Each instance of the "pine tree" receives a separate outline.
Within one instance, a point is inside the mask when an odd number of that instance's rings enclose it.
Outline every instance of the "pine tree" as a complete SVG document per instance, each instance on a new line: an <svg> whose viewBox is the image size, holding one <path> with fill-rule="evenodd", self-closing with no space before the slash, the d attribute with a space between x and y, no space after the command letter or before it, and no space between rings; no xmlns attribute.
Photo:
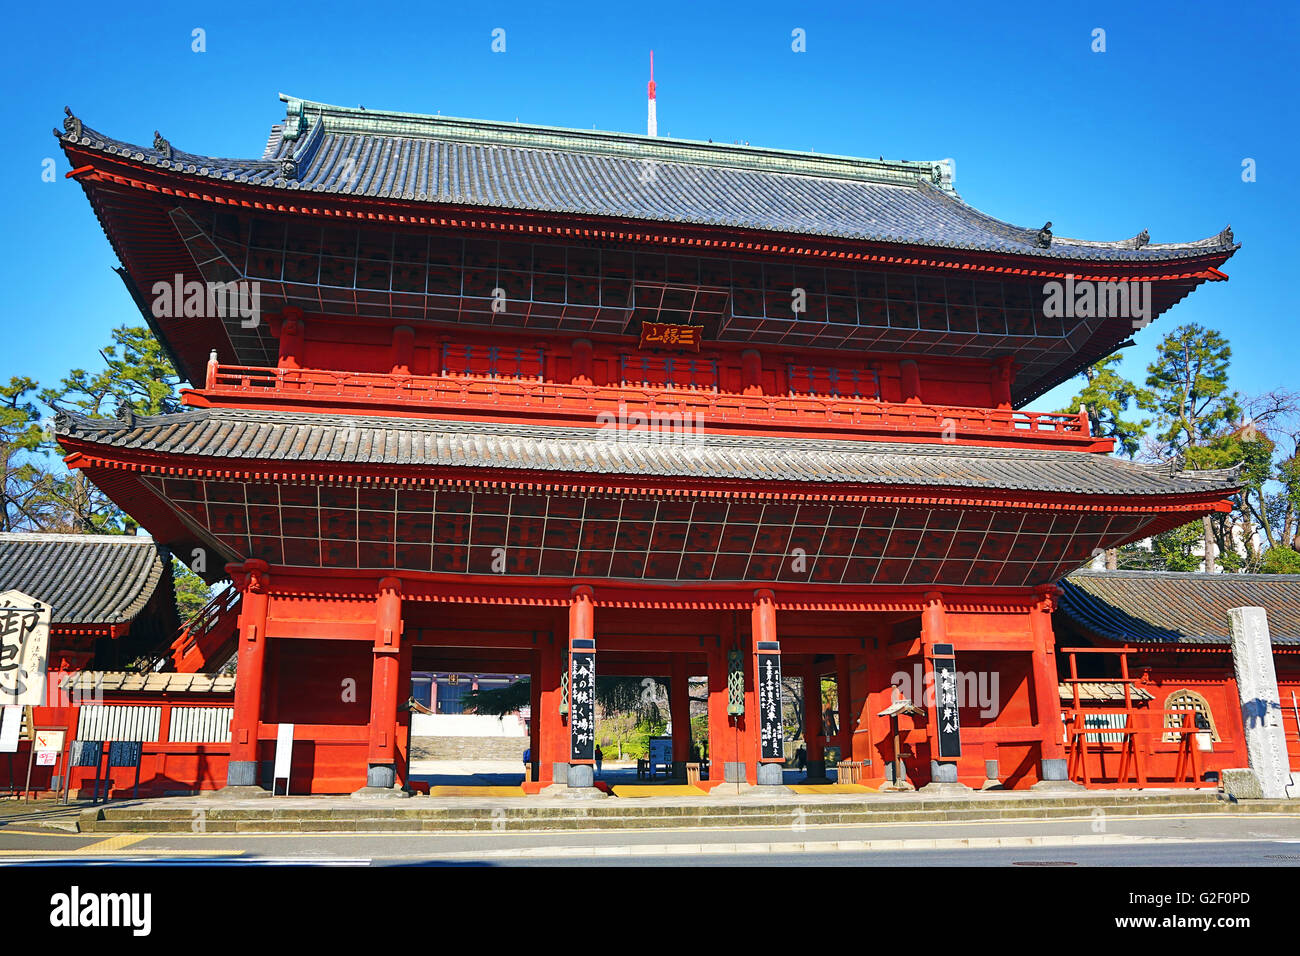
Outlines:
<svg viewBox="0 0 1300 956"><path fill-rule="evenodd" d="M1148 366L1147 394L1138 399L1139 406L1157 414L1158 440L1163 455L1180 459L1185 467L1195 470L1232 466L1237 448L1218 440L1238 422L1242 413L1238 394L1229 389L1228 372L1232 352L1227 339L1215 331L1189 323L1167 334L1158 347L1156 360ZM1202 522L1205 570L1214 570L1216 537L1211 519L1207 516ZM1228 551L1229 540L1218 540L1219 550Z"/></svg>

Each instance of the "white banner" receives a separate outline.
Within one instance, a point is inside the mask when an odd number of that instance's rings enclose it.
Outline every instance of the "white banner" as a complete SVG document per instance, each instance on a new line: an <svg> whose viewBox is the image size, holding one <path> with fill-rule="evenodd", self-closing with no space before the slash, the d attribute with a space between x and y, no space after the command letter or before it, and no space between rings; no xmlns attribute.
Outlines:
<svg viewBox="0 0 1300 956"><path fill-rule="evenodd" d="M23 720L23 708L18 706L4 706L0 712L0 753L15 753L18 748Z"/></svg>
<svg viewBox="0 0 1300 956"><path fill-rule="evenodd" d="M51 610L49 605L35 600L14 589L0 595L0 705L17 705L40 706L45 705L46 677Z"/></svg>
<svg viewBox="0 0 1300 956"><path fill-rule="evenodd" d="M288 779L290 775L293 745L294 723L280 723L278 728L274 767L274 779Z"/></svg>

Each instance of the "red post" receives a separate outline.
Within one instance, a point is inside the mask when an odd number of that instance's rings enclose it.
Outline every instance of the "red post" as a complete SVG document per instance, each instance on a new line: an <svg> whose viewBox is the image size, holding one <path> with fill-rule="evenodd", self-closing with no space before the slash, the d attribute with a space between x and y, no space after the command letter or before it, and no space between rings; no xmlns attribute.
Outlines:
<svg viewBox="0 0 1300 956"><path fill-rule="evenodd" d="M752 716L748 725L748 738L745 743L746 764L755 761L754 783L761 785L781 785L783 781L783 758L763 758L762 753L762 733L764 717L760 712L759 682L764 663L774 656L779 666L779 653L765 650L760 654L760 644L775 645L778 640L773 591L766 589L755 590L751 614L751 638L748 650L746 714ZM778 722L780 705L779 698L781 688L779 681L776 690L778 697Z"/></svg>
<svg viewBox="0 0 1300 956"><path fill-rule="evenodd" d="M809 666L805 671L803 677L803 697L807 767L807 779L811 782L825 780L825 770L823 713L820 676L815 666Z"/></svg>
<svg viewBox="0 0 1300 956"><path fill-rule="evenodd" d="M413 643L402 641L399 657L397 690L400 709L396 713L396 745L398 760L398 783L404 790L410 786L409 778L412 714L409 707L400 707L400 703L410 700L412 683L411 678L413 658Z"/></svg>
<svg viewBox="0 0 1300 956"><path fill-rule="evenodd" d="M840 749L840 760L853 760L853 740L855 716L852 706L851 665L850 655L842 654L836 656L837 715L839 726L838 744Z"/></svg>
<svg viewBox="0 0 1300 956"><path fill-rule="evenodd" d="M373 650L371 701L367 763L366 790L391 789L395 784L397 709L399 689L402 624L401 615L401 581L394 577L385 577L379 582L376 603L376 625Z"/></svg>
<svg viewBox="0 0 1300 956"><path fill-rule="evenodd" d="M1051 618L1059 591L1053 584L1036 587L1038 600L1030 610L1030 624L1032 644L1033 684L1038 723L1042 731L1041 758L1038 788L1074 788L1069 782L1068 764L1063 743L1058 671L1055 658L1055 641Z"/></svg>
<svg viewBox="0 0 1300 956"><path fill-rule="evenodd" d="M923 602L921 637L924 679L923 684L922 699L914 702L925 708L927 740L930 754L930 775L931 783L949 784L958 782L956 760L939 760L938 706L933 659L934 644L948 644L946 613L942 594L938 592L926 592Z"/></svg>
<svg viewBox="0 0 1300 956"><path fill-rule="evenodd" d="M591 653L594 659L595 646L593 589L585 584L572 587L569 611L569 639L570 700L569 716L568 785L572 787L589 787L594 785L594 759L583 756L575 758L574 753L586 752L586 743L579 747L579 738L576 734L580 729L581 718L575 704L575 674L574 659L575 653ZM594 704L591 711L592 726L588 729L594 738Z"/></svg>
<svg viewBox="0 0 1300 956"><path fill-rule="evenodd" d="M708 651L707 659L709 736L708 743L709 779L711 783L719 781L742 782L744 772L738 754L739 724L745 718L728 716L728 653L736 646L737 638L733 611L720 611L718 640Z"/></svg>
<svg viewBox="0 0 1300 956"><path fill-rule="evenodd" d="M539 782L543 785L566 782L569 751L568 731L560 711L562 693L561 688L562 654L556 635L552 634L539 651L540 688L538 694L539 712L533 718L538 726L538 753L534 759L539 761Z"/></svg>
<svg viewBox="0 0 1300 956"><path fill-rule="evenodd" d="M524 767L525 783L541 781L537 770L543 762L541 758L542 682L542 664L543 648L539 646L533 651L530 672L529 760Z"/></svg>
<svg viewBox="0 0 1300 956"><path fill-rule="evenodd" d="M673 776L685 780L686 772L686 764L690 759L691 732L690 719L689 677L684 654L680 652L672 654L670 684L670 707L672 727Z"/></svg>
<svg viewBox="0 0 1300 956"><path fill-rule="evenodd" d="M258 733L261 715L261 703L267 638L265 634L269 601L269 567L265 561L250 559L242 565L232 564L226 568L242 595L238 629L237 674L231 726L231 745L226 788L258 788Z"/></svg>

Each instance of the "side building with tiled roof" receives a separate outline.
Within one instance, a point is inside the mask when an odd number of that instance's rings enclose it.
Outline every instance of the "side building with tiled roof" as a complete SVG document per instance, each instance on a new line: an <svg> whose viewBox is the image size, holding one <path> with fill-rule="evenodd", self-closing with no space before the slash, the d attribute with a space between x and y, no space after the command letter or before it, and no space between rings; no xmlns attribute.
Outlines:
<svg viewBox="0 0 1300 956"><path fill-rule="evenodd" d="M1124 701L1123 683L1111 683L1108 702L1087 698L1101 682L1124 680L1126 667L1135 706L1156 724L1177 722L1170 712L1193 711L1200 774L1211 774L1225 768L1246 766L1242 710L1235 679L1229 620L1230 608L1263 607L1267 614L1281 704L1280 718L1285 731L1293 769L1300 773L1300 575L1233 574L1142 571L1077 571L1064 579L1054 620L1063 707L1073 705L1072 675L1078 680L1079 700L1096 727L1120 727L1119 712ZM1122 740L1112 733L1108 740L1090 737L1091 759L1105 760L1104 748L1117 749ZM1171 731L1152 747L1162 751L1165 769L1175 758L1178 742ZM1119 755L1112 752L1110 768L1114 771Z"/></svg>
<svg viewBox="0 0 1300 956"><path fill-rule="evenodd" d="M147 536L24 533L0 533L0 592L16 590L51 606L50 670L121 669L140 656L154 653L174 638L179 624L169 551Z"/></svg>

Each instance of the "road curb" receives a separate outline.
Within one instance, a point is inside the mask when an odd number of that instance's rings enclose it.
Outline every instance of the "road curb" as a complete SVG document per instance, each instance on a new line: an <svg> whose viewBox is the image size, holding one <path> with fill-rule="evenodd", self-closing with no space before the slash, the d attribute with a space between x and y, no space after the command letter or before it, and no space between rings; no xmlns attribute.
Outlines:
<svg viewBox="0 0 1300 956"><path fill-rule="evenodd" d="M628 844L612 846L531 847L475 852L460 852L434 855L429 859L446 860L472 860L526 858L558 858L767 854L928 850L1031 848L1147 844L1178 844L1202 842L1194 839L1132 836L1117 834L1088 834L1015 837L921 838L887 840L672 844Z"/></svg>

